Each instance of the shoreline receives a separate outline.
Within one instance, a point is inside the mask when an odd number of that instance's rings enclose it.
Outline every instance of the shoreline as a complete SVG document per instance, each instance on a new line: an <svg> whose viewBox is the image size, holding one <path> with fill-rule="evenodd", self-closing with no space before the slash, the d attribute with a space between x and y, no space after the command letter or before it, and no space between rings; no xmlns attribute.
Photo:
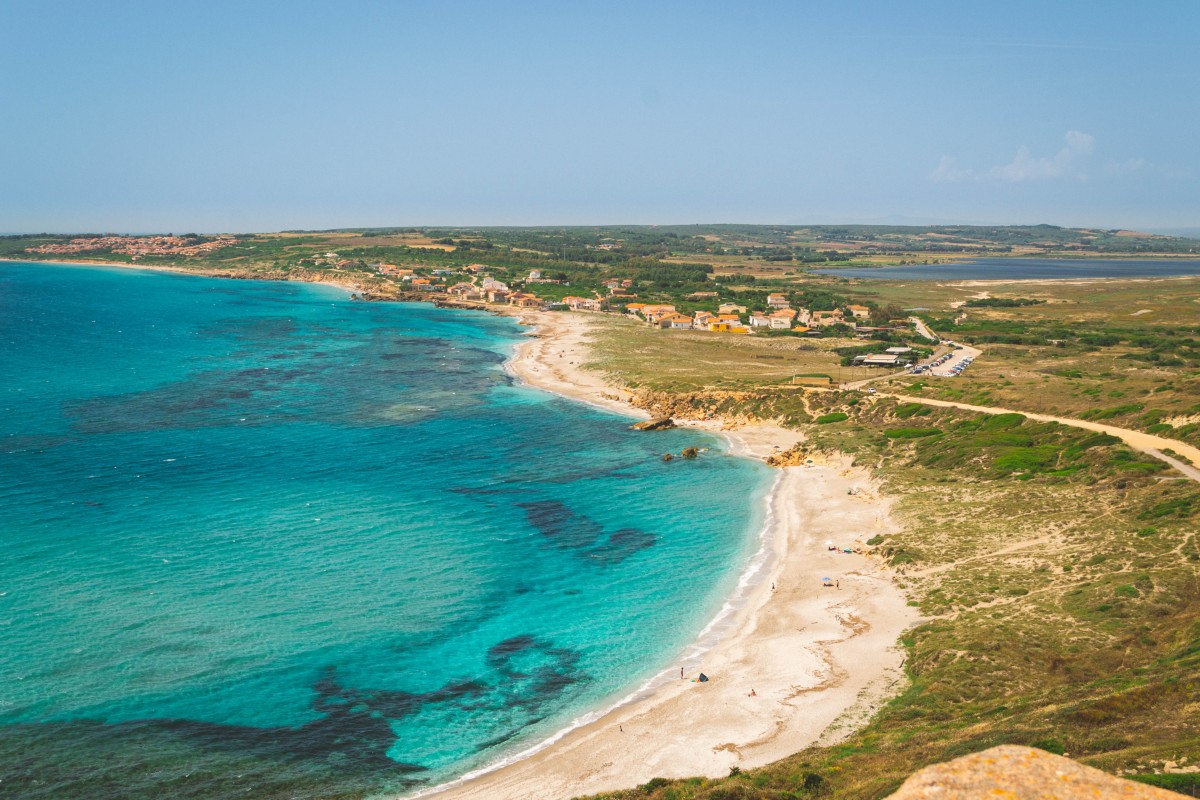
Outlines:
<svg viewBox="0 0 1200 800"><path fill-rule="evenodd" d="M501 798L555 800L636 786L656 777L722 777L733 767L748 769L776 761L810 745L836 743L866 722L904 679L898 636L919 619L880 561L840 549L897 527L868 472L841 459L814 458L817 464L781 468L769 493L760 539L731 597L679 658L688 678L679 680L674 663L609 706L583 715L547 739L451 782L406 796L447 800L497 800ZM629 393L613 389L598 375L584 371L591 325L587 315L512 311L508 314L535 328L504 367L525 384L633 418L649 416L627 402ZM759 459L802 440L801 433L765 423L724 430L720 420L678 422L725 438L734 456ZM701 670L711 678L706 684L692 682ZM836 580L836 588L821 585L825 576ZM839 551L828 550L825 541L837 542Z"/></svg>
<svg viewBox="0 0 1200 800"><path fill-rule="evenodd" d="M862 726L905 678L897 639L918 617L881 563L865 555L828 551L823 542L832 540L841 548L896 528L869 472L839 459L815 455L813 465L780 468L765 501L767 506L757 544L732 593L679 659L612 704L584 714L551 736L511 756L442 785L424 789L405 797L559 799L635 786L656 777L723 777L733 767L748 769L774 762L813 744L834 744ZM583 370L590 351L591 314L560 314L481 304L477 309L515 318L533 328L503 368L527 385L635 419L651 416L631 404L632 393L612 387L596 373ZM803 440L799 432L764 423L730 430L718 419L677 423L724 437L733 456L760 459ZM241 277L171 267L94 261L21 261L25 263L119 267L227 278ZM326 280L304 280L355 292L359 287ZM702 685L691 681L702 669L711 679ZM821 586L825 575L838 581L836 589ZM682 662L688 680L672 675Z"/></svg>
<svg viewBox="0 0 1200 800"><path fill-rule="evenodd" d="M197 270L176 266L79 259L64 260L22 259L0 257L0 263L43 264L63 266L108 267L171 273L198 277L271 282L319 284L338 288L354 293L360 293L365 290L359 283L348 279L344 281L333 280L326 277L312 279L285 277L262 277L237 275L230 271L212 270Z"/></svg>

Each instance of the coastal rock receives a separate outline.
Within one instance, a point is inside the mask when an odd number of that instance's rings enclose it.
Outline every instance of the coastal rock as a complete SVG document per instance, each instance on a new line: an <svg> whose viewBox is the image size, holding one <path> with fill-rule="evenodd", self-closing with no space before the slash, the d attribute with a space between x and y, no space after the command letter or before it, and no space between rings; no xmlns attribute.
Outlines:
<svg viewBox="0 0 1200 800"><path fill-rule="evenodd" d="M1070 800L1086 798L1090 800L1178 800L1179 794L1115 777L1101 771L1039 749L1012 745L1004 745L925 768L913 774L888 800L949 800L993 800L998 797L1020 800Z"/></svg>
<svg viewBox="0 0 1200 800"><path fill-rule="evenodd" d="M636 423L631 426L632 430L650 431L667 429L675 427L673 419L669 417L656 417L651 419Z"/></svg>
<svg viewBox="0 0 1200 800"><path fill-rule="evenodd" d="M686 459L695 459L698 455L698 449L695 447L688 447L681 452L681 456Z"/></svg>
<svg viewBox="0 0 1200 800"><path fill-rule="evenodd" d="M804 465L809 458L809 454L798 444L788 449L775 452L766 457L765 462L768 466L778 467L795 466Z"/></svg>

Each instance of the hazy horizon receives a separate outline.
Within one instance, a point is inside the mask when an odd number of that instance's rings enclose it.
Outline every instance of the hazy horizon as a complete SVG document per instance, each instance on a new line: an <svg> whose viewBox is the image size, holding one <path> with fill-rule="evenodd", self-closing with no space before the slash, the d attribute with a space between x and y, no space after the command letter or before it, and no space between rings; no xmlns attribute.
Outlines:
<svg viewBox="0 0 1200 800"><path fill-rule="evenodd" d="M753 221L740 224L1032 224L1135 229L1200 228L1200 153L1193 144L1200 111L1187 89L1200 64L1190 36L1200 21L1200 5L1150 2L1133 14L1117 2L1012 3L990 7L935 1L908 8L876 0L856 4L755 2L734 11L719 3L408 3L174 3L121 0L110 5L6 3L0 18L9 34L0 56L0 79L9 112L0 128L0 227L27 232L174 231L252 232L359 227L699 224L696 220Z"/></svg>

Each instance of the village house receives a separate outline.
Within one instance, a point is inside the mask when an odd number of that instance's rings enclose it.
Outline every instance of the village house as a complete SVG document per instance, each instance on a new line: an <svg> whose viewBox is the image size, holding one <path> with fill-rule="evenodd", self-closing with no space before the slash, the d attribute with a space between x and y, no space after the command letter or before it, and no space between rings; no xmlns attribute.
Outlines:
<svg viewBox="0 0 1200 800"><path fill-rule="evenodd" d="M481 264L472 264L464 267L463 270L470 273L475 274L485 271L489 268L485 265Z"/></svg>
<svg viewBox="0 0 1200 800"><path fill-rule="evenodd" d="M533 294L516 292L509 295L507 301L509 305L524 308L542 308L543 302Z"/></svg>
<svg viewBox="0 0 1200 800"><path fill-rule="evenodd" d="M790 309L782 309L769 315L769 324L770 328L787 330L792 328L795 318L797 314L795 310Z"/></svg>
<svg viewBox="0 0 1200 800"><path fill-rule="evenodd" d="M661 318L676 314L676 307L673 305L643 305L639 312L653 325Z"/></svg>
<svg viewBox="0 0 1200 800"><path fill-rule="evenodd" d="M770 327L771 323L770 316L764 313L758 312L753 312L749 318L749 325L752 327Z"/></svg>
<svg viewBox="0 0 1200 800"><path fill-rule="evenodd" d="M715 319L715 315L709 312L703 311L695 311L693 318L693 328L701 330L706 330L710 322Z"/></svg>
<svg viewBox="0 0 1200 800"><path fill-rule="evenodd" d="M486 291L493 290L501 291L505 292L509 291L508 285L491 277L483 277L481 284L481 288Z"/></svg>
<svg viewBox="0 0 1200 800"><path fill-rule="evenodd" d="M605 288L612 290L621 288L623 282L619 279L610 279L603 284Z"/></svg>
<svg viewBox="0 0 1200 800"><path fill-rule="evenodd" d="M719 295L718 292L712 291L697 291L686 296L686 299L696 301L700 301L713 299L717 299Z"/></svg>
<svg viewBox="0 0 1200 800"><path fill-rule="evenodd" d="M458 283L447 288L447 293L458 297L464 300L481 300L486 297L479 288L469 283Z"/></svg>
<svg viewBox="0 0 1200 800"><path fill-rule="evenodd" d="M870 315L870 308L862 305L850 305L846 308L851 313L854 318L868 318Z"/></svg>
<svg viewBox="0 0 1200 800"><path fill-rule="evenodd" d="M803 326L808 326L811 320L811 310L802 307L797 310L796 324Z"/></svg>
<svg viewBox="0 0 1200 800"><path fill-rule="evenodd" d="M569 309L577 311L583 310L588 311L598 311L602 310L603 301L597 298L588 298L572 296L563 297L563 301Z"/></svg>
<svg viewBox="0 0 1200 800"><path fill-rule="evenodd" d="M503 303L507 301L509 294L508 289L496 289L487 289L485 292L488 302L493 303Z"/></svg>
<svg viewBox="0 0 1200 800"><path fill-rule="evenodd" d="M781 309L790 307L790 303L786 295L779 293L770 293L767 298L767 305L773 309Z"/></svg>
<svg viewBox="0 0 1200 800"><path fill-rule="evenodd" d="M809 324L812 327L818 328L823 326L844 323L844 315L840 310L836 309L831 311L820 311L812 312Z"/></svg>
<svg viewBox="0 0 1200 800"><path fill-rule="evenodd" d="M740 323L740 321L722 320L713 320L708 325L708 330L714 332L722 332L740 334L746 334L750 333L750 329Z"/></svg>
<svg viewBox="0 0 1200 800"><path fill-rule="evenodd" d="M658 327L665 329L692 329L692 319L685 315L672 313L658 318L656 323Z"/></svg>

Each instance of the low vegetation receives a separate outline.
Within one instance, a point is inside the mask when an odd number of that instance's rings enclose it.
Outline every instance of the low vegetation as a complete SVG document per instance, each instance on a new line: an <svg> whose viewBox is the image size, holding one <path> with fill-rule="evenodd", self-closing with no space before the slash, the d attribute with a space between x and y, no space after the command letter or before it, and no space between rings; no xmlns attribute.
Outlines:
<svg viewBox="0 0 1200 800"><path fill-rule="evenodd" d="M865 728L837 745L806 749L778 763L717 780L654 781L637 789L601 795L609 800L719 798L882 798L920 767L1002 743L1025 744L1063 754L1111 772L1145 775L1146 781L1184 789L1196 786L1196 775L1152 775L1167 762L1200 756L1200 733L1194 725L1200 693L1200 487L1108 436L1010 415L985 416L882 399L870 401L855 393L813 392L785 398L751 397L746 404L796 420L843 414L839 425L808 426L809 446L847 451L877 470L904 523L902 532L871 539L874 552L897 568L901 583L919 605L924 621L904 636L910 685ZM906 423L920 415L922 428Z"/></svg>

